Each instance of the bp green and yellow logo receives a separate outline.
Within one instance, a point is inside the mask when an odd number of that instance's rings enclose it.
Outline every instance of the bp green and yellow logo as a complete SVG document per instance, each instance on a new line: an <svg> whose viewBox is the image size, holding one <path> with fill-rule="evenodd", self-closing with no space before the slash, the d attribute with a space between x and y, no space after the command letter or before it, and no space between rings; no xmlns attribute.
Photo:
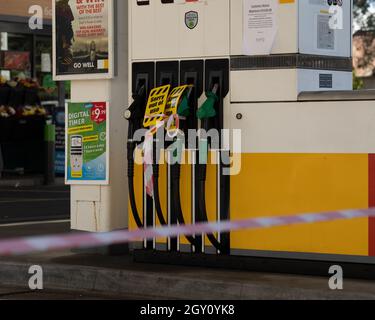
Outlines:
<svg viewBox="0 0 375 320"><path fill-rule="evenodd" d="M185 22L186 26L190 29L194 29L198 24L199 18L198 12L194 11L190 11L186 13L185 14Z"/></svg>

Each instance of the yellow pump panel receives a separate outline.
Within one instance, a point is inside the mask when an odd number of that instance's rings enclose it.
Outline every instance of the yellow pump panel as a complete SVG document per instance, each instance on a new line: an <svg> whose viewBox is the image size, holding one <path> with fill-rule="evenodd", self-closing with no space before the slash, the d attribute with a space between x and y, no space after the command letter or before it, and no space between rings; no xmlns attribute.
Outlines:
<svg viewBox="0 0 375 320"><path fill-rule="evenodd" d="M368 208L368 156L360 154L335 154L242 154L242 170L240 175L231 177L231 219L235 220L253 217L261 217L285 215L353 208ZM236 232L231 234L231 249L284 251L364 255L368 255L368 218L345 221L340 221L293 226L289 226L267 229Z"/></svg>

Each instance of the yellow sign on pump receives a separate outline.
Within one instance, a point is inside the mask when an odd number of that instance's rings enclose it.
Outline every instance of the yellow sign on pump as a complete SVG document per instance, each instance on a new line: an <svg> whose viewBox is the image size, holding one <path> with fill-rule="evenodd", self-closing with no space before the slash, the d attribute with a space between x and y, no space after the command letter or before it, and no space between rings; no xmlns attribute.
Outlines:
<svg viewBox="0 0 375 320"><path fill-rule="evenodd" d="M167 104L165 110L165 115L167 119L173 116L177 115L178 107L180 103L184 93L187 88L191 87L191 85L184 85L175 88L172 90L167 102ZM174 121L168 126L167 130L173 130L177 129L176 125L176 121Z"/></svg>
<svg viewBox="0 0 375 320"><path fill-rule="evenodd" d="M148 101L145 114L143 125L146 129L153 126L156 126L157 122L164 120L165 114L164 114L171 86L169 84L164 86L158 87L151 90Z"/></svg>

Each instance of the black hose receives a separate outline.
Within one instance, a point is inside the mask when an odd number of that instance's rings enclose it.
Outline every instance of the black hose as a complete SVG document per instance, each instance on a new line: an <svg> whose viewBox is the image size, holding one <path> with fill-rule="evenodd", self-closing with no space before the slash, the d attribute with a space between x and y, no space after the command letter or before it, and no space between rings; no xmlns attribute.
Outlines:
<svg viewBox="0 0 375 320"><path fill-rule="evenodd" d="M186 225L181 205L180 190L180 180L181 170L180 172L181 167L179 163L178 163L171 165L171 181L174 192L173 203L173 207L175 211L177 219L180 225ZM197 239L192 236L185 236L188 241L194 246L197 247L199 246Z"/></svg>
<svg viewBox="0 0 375 320"><path fill-rule="evenodd" d="M207 169L207 164L203 164L199 163L199 159L197 159L198 171L199 186L198 193L198 207L200 218L202 222L208 222L208 216L206 206L206 191ZM206 234L209 240L214 247L221 252L226 250L222 244L221 244L213 234ZM204 119L206 120L202 120L202 128L208 132L209 126L209 119ZM207 143L207 148L204 152L208 153L208 140Z"/></svg>
<svg viewBox="0 0 375 320"><path fill-rule="evenodd" d="M133 96L133 102L128 109L125 117L129 121L128 132L127 152L128 168L127 176L128 176L129 199L130 199L131 210L135 221L138 228L144 228L144 223L143 223L137 208L135 195L134 184L134 171L135 169L134 152L136 149L137 143L133 139L135 132L143 126L141 124L145 106L145 102L146 94L145 86L141 86Z"/></svg>
<svg viewBox="0 0 375 320"><path fill-rule="evenodd" d="M199 209L201 216L202 222L208 222L208 217L206 207L206 194L205 189L206 183L205 181L201 181L199 182L200 186L199 199L198 201L199 205ZM209 240L214 247L218 250L223 251L223 247L221 243L220 243L212 233L208 234L206 234Z"/></svg>
<svg viewBox="0 0 375 320"><path fill-rule="evenodd" d="M165 226L167 223L164 217L164 215L161 207L159 189L159 166L157 156L157 149L156 151L157 145L155 141L154 140L153 153L153 169L154 189L154 202L157 215L161 225Z"/></svg>
<svg viewBox="0 0 375 320"><path fill-rule="evenodd" d="M134 185L134 174L135 162L133 156L136 147L136 143L134 142L128 142L127 147L128 157L128 181L129 195L131 208L135 222L136 222L138 228L143 228L144 226L139 214L136 203Z"/></svg>

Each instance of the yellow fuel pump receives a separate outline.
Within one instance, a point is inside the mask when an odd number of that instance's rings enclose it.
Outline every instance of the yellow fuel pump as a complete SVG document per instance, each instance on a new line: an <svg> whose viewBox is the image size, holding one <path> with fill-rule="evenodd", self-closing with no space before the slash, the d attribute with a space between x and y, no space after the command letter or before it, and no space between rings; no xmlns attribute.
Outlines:
<svg viewBox="0 0 375 320"><path fill-rule="evenodd" d="M247 219L253 217L274 217L346 209L367 208L375 205L374 181L375 173L375 128L373 124L375 95L372 91L352 92L351 30L352 2L303 1L275 1L266 14L258 13L264 21L273 21L272 30L262 30L266 24L257 26L264 42L271 43L270 47L260 46L252 35L254 31L252 1L234 0L207 0L191 2L170 2L152 1L142 6L130 1L130 73L129 78L134 95L140 79L147 77L147 97L152 88L164 84L162 79L169 79L172 89L188 85L184 96L175 107L180 118L180 131L184 131L185 139L181 154L193 161L176 165L159 165L160 174L154 171L158 186L157 201L151 201L151 210L147 214L148 200L144 197L143 168L136 165L134 197L137 203L143 203L148 227L155 225L154 210L169 224ZM219 255L234 257L275 257L287 259L329 259L337 261L370 261L375 254L375 221L371 218L360 219L208 235L197 234L189 239L157 239L150 260L159 252L171 252L198 256ZM342 10L342 26L338 28L331 27L332 6L340 6ZM203 132L218 132L218 143L214 145L212 136ZM131 217L130 225L135 228L140 222ZM149 28L144 28L144 21L149 21ZM266 7L270 1L259 1ZM196 133L191 139L189 131ZM241 132L239 139L234 132Z"/></svg>

